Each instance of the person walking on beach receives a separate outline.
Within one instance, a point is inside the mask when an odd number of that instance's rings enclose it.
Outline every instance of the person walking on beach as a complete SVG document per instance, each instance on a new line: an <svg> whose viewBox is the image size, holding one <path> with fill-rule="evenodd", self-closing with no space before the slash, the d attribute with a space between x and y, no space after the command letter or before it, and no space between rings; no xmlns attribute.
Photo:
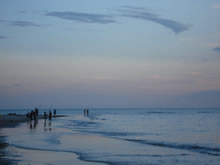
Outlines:
<svg viewBox="0 0 220 165"><path fill-rule="evenodd" d="M89 114L89 110L88 109L84 109L84 116L88 116Z"/></svg>
<svg viewBox="0 0 220 165"><path fill-rule="evenodd" d="M29 111L26 115L27 118L30 118L30 113Z"/></svg>
<svg viewBox="0 0 220 165"><path fill-rule="evenodd" d="M35 107L35 113L37 117L39 112L38 108Z"/></svg>
<svg viewBox="0 0 220 165"><path fill-rule="evenodd" d="M31 111L30 114L30 120L34 119L33 118L33 111Z"/></svg>
<svg viewBox="0 0 220 165"><path fill-rule="evenodd" d="M47 114L48 113L44 112L44 117L45 121L47 118Z"/></svg>
<svg viewBox="0 0 220 165"><path fill-rule="evenodd" d="M52 113L53 112L49 111L49 120L53 119L52 118Z"/></svg>
<svg viewBox="0 0 220 165"><path fill-rule="evenodd" d="M33 113L33 117L35 121L37 118L36 112L34 110Z"/></svg>
<svg viewBox="0 0 220 165"><path fill-rule="evenodd" d="M56 110L55 108L53 112L54 116L56 116Z"/></svg>

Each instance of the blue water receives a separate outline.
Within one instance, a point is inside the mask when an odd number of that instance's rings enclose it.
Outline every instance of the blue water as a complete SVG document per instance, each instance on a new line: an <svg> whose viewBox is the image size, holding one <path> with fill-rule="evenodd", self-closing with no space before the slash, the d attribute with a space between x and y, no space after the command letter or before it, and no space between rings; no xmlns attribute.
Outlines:
<svg viewBox="0 0 220 165"><path fill-rule="evenodd" d="M197 164L203 165L208 164L218 165L220 161L220 109L133 109L103 109L89 109L89 116L84 116L82 109L58 109L57 114L66 114L68 117L52 119L52 122L40 120L36 123L32 122L24 123L19 125L15 128L9 128L0 130L0 134L5 134L10 145L16 148L20 148L26 150L35 150L52 152L76 153L81 160L91 162L99 162L112 165L116 164L121 165L130 165L163 164L167 165L176 164L192 165ZM0 110L0 114L12 112L20 114L26 113L28 110ZM48 110L40 110L41 113ZM32 123L32 128L29 127Z"/></svg>

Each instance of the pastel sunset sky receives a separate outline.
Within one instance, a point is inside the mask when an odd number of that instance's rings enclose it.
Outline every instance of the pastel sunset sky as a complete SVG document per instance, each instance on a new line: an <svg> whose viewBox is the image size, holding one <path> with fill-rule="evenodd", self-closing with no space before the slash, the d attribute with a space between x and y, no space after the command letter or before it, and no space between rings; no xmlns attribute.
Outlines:
<svg viewBox="0 0 220 165"><path fill-rule="evenodd" d="M47 107L77 108L82 107L183 107L220 107L220 0L0 0L0 108L27 108L36 106Z"/></svg>

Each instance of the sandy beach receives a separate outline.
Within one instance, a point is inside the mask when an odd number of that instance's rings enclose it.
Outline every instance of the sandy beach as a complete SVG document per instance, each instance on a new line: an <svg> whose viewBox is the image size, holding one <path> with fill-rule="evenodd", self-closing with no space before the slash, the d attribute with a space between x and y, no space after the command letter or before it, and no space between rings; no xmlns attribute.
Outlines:
<svg viewBox="0 0 220 165"><path fill-rule="evenodd" d="M25 123L29 124L30 123L30 119L25 116L27 115L22 115L18 114L20 115L1 115L0 118L0 159L1 165L15 165L13 164L19 165L25 163L25 164L38 165L52 164L55 165L62 164L62 162L65 162L65 164L69 164L88 165L93 165L98 164L102 165L102 163L96 163L80 160L80 158L77 154L73 153L54 152L31 149L25 150L27 149L18 148L6 142L6 137L8 136L8 132L13 132L13 128L14 130L20 124ZM44 116L42 115L38 115L37 119L41 124L42 122L47 120L40 120L44 118ZM22 156L17 157L15 161L14 157L14 153L18 153L17 152L22 154ZM66 117L65 115L55 115L57 116L52 116L53 118Z"/></svg>
<svg viewBox="0 0 220 165"><path fill-rule="evenodd" d="M98 165L102 164L117 165L140 165L153 164L157 165L161 164L168 165L172 164L187 165L199 164L204 165L208 164L217 165L220 159L219 126L219 109L186 109L188 110L177 109L89 109L89 116L85 115L82 109L59 109L58 114L64 114L68 116L64 117L57 117L50 120L44 120L40 114L38 121L31 121L21 114L26 114L26 110L14 110L0 111L1 114L14 113L18 115L5 115L1 116L0 141L0 165L9 165L13 164L20 165L67 165L71 164L84 165Z"/></svg>
<svg viewBox="0 0 220 165"><path fill-rule="evenodd" d="M5 127L11 127L23 122L27 122L31 120L25 116L27 115L22 115L18 114L16 115L0 115L0 128ZM37 119L42 119L45 117L42 115L38 115ZM54 117L65 117L65 115L57 115L55 116L51 116Z"/></svg>
<svg viewBox="0 0 220 165"><path fill-rule="evenodd" d="M0 115L0 159L1 165L8 165L13 164L12 160L11 160L7 158L4 158L10 155L10 153L8 153L4 150L9 146L9 144L5 142L5 136L3 132L1 130L4 128L13 127L22 122L25 122L29 120L26 116L27 115ZM40 119L43 116L39 116Z"/></svg>
<svg viewBox="0 0 220 165"><path fill-rule="evenodd" d="M1 131L1 130L5 128L10 128L8 129L15 127L19 124L24 122L28 122L31 120L25 116L27 115L22 115L18 114L16 115L0 115L0 158L1 165L6 165L19 164L19 162L16 162L9 158L12 156L10 152L6 151L6 148L10 146L11 145L6 142L5 143L5 138L4 131ZM42 156L44 155L46 151L43 152L43 153L39 151L27 151L13 147L10 147L14 150L12 151L19 151L24 153L25 157L26 160L27 158L27 161L36 161L36 163L39 159L40 158L44 158L46 161L51 160L49 159L55 155L50 155L50 158L44 157ZM77 158L78 156L74 154L70 155L65 156L70 159L70 158L73 159L76 164L86 165L89 163L83 163L78 159ZM42 119L45 117L42 115L38 115L37 119ZM57 115L55 116L51 116L54 117L65 117L65 115ZM35 155L35 157L30 157L30 155ZM56 157L58 154L60 153L56 153ZM37 157L36 159L36 155L38 155ZM47 154L48 156L48 153Z"/></svg>

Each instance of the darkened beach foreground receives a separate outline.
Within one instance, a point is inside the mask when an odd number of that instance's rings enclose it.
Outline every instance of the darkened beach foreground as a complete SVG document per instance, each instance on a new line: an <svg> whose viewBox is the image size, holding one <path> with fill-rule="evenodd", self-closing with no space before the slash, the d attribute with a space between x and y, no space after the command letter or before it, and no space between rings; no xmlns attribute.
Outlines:
<svg viewBox="0 0 220 165"><path fill-rule="evenodd" d="M18 124L22 122L27 122L25 121L31 120L27 118L26 115L0 115L0 164L7 165L13 164L12 160L5 158L7 155L7 154L11 154L12 153L7 153L5 150L5 148L7 148L9 144L4 141L5 137L3 132L1 132L2 127L3 128L14 127ZM41 118L40 115L39 117Z"/></svg>
<svg viewBox="0 0 220 165"><path fill-rule="evenodd" d="M20 123L25 122L31 121L30 120L26 115L15 114L17 115L0 115L0 128L5 127L11 127L15 126ZM37 117L37 121L39 119L44 119L44 115L38 115ZM51 116L54 118L55 117L66 117L66 115L59 115L53 116L55 115Z"/></svg>
<svg viewBox="0 0 220 165"><path fill-rule="evenodd" d="M25 122L31 119L27 119L26 115L0 115L0 164L3 165L8 165L13 164L12 160L5 158L7 155L7 154L11 154L12 153L7 153L5 150L5 148L7 148L9 144L5 142L5 138L4 133L2 133L1 129L6 127L6 128L10 127L14 127L18 124L22 122Z"/></svg>
<svg viewBox="0 0 220 165"><path fill-rule="evenodd" d="M17 164L17 162L11 159L7 158L9 156L13 154L14 153L9 152L5 150L10 144L9 145L6 141L5 143L5 138L4 131L2 131L2 129L7 128L13 128L22 123L27 122L33 122L29 120L31 119L27 117L27 115L16 114L14 113L15 114L0 115L0 165L6 165ZM44 119L44 115L38 115L36 120ZM52 117L64 117L67 115L54 115Z"/></svg>
<svg viewBox="0 0 220 165"><path fill-rule="evenodd" d="M28 118L27 119L27 115L20 114L16 114L12 112L10 115L0 115L0 165L21 165L25 164L34 165L45 165L49 164L56 165L64 164L66 165L70 164L85 165L105 165L102 163L97 162L95 163L81 160L80 156L76 152L67 150L48 149L41 147L39 148L39 144L44 143L44 139L38 139L37 135L44 136L45 134L50 136L50 140L47 141L52 148L58 144L60 144L56 142L57 135L54 134L54 129L57 129L56 122L59 118L63 118L64 121L69 115L52 115L51 120L48 113L46 120L44 115L38 115L36 120ZM20 141L15 143L9 140L12 139L10 138ZM22 137L25 133L29 133L28 137ZM26 146L21 143L30 144L29 147L24 147ZM81 116L88 117L85 114ZM21 136L22 140L18 140ZM42 132L38 132L42 130Z"/></svg>

